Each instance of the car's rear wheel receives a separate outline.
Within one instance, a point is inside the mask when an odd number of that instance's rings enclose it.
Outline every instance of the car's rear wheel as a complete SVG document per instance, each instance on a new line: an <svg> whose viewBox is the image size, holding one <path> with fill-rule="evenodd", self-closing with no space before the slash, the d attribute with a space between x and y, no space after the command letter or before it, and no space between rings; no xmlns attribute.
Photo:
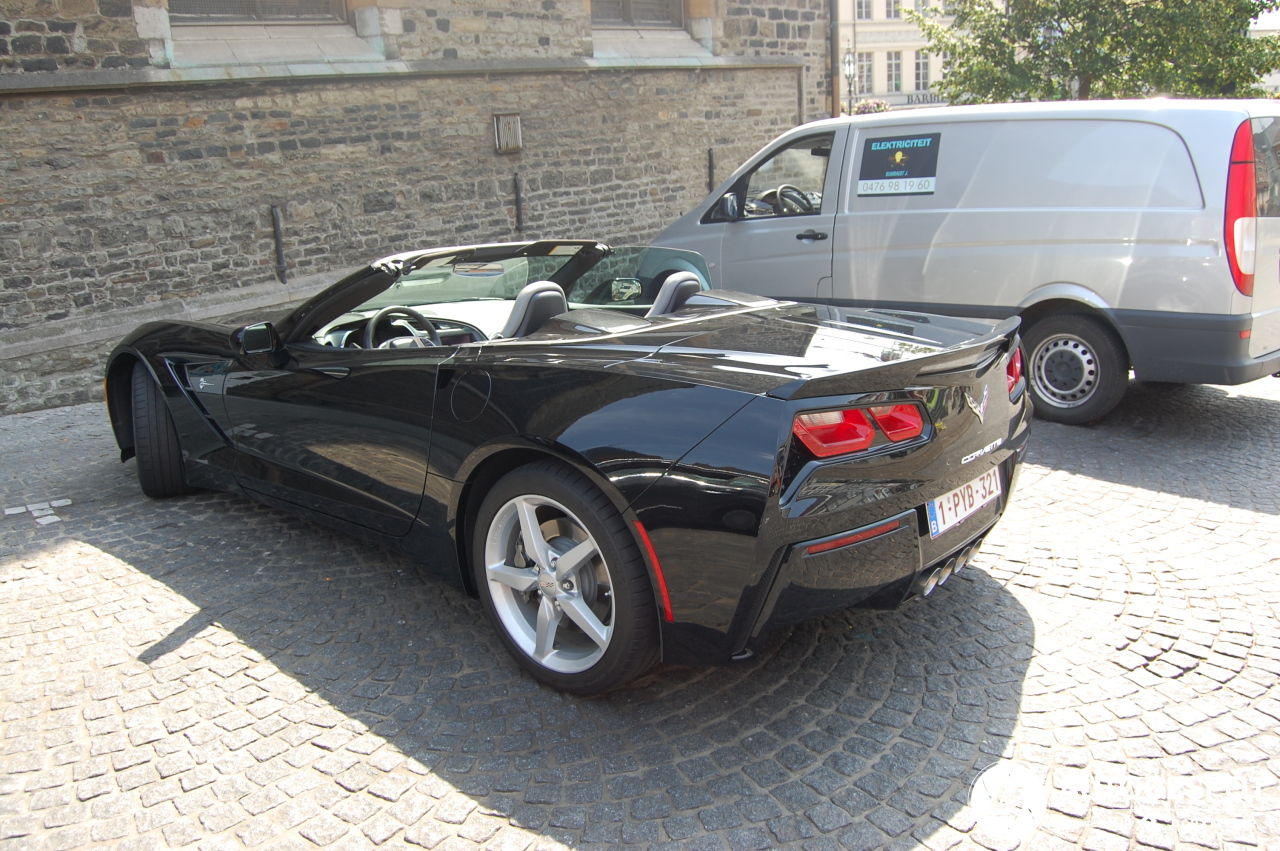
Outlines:
<svg viewBox="0 0 1280 851"><path fill-rule="evenodd" d="M604 692L640 675L656 661L658 652L657 612L644 561L626 522L605 495L584 476L555 461L529 463L505 476L488 492L479 510L472 543L473 571L480 596L507 650L537 679L566 693L589 694Z"/></svg>
<svg viewBox="0 0 1280 851"><path fill-rule="evenodd" d="M1129 363L1123 344L1115 333L1101 320L1086 315L1066 314L1045 318L1031 325L1024 334L1024 349L1028 352L1027 371L1036 415L1050 421L1068 424L1083 424L1095 421L1110 412L1122 398L1127 385Z"/></svg>
<svg viewBox="0 0 1280 851"><path fill-rule="evenodd" d="M173 420L159 388L144 365L138 362L133 368L131 389L133 435L138 479L142 490L148 497L165 498L192 492L184 478L182 453Z"/></svg>

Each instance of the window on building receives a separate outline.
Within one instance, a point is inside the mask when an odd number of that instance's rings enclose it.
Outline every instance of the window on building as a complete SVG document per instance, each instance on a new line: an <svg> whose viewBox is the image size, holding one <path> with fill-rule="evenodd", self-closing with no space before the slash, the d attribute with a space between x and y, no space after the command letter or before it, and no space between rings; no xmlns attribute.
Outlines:
<svg viewBox="0 0 1280 851"><path fill-rule="evenodd" d="M252 21L346 21L346 12L342 0L271 0L264 2L257 0L170 0L168 7L171 23L208 23Z"/></svg>
<svg viewBox="0 0 1280 851"><path fill-rule="evenodd" d="M857 20L868 20L872 19L872 0L856 0L855 5L855 16Z"/></svg>
<svg viewBox="0 0 1280 851"><path fill-rule="evenodd" d="M950 70L951 60L951 54L948 52L944 52L940 55L941 75L944 80Z"/></svg>
<svg viewBox="0 0 1280 851"><path fill-rule="evenodd" d="M915 91L927 91L930 87L930 57L928 52L922 51L917 51L915 55Z"/></svg>
<svg viewBox="0 0 1280 851"><path fill-rule="evenodd" d="M886 91L891 92L902 92L902 51L891 51L886 54L886 74L887 80Z"/></svg>
<svg viewBox="0 0 1280 851"><path fill-rule="evenodd" d="M591 0L592 20L594 25L657 26L681 26L683 22L681 0Z"/></svg>
<svg viewBox="0 0 1280 851"><path fill-rule="evenodd" d="M922 12L928 9L931 4L931 0L914 0L914 7L915 11Z"/></svg>
<svg viewBox="0 0 1280 851"><path fill-rule="evenodd" d="M869 52L857 52L856 57L856 90L858 95L870 94L874 91L873 84L873 54Z"/></svg>
<svg viewBox="0 0 1280 851"><path fill-rule="evenodd" d="M902 15L901 4L901 0L886 0L885 6L886 12L886 18L891 19L901 19Z"/></svg>

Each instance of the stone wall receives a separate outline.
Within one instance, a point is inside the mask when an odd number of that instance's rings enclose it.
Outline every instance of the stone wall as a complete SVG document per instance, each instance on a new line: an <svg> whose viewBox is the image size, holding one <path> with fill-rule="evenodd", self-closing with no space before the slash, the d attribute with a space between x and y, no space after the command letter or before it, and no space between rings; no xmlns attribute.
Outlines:
<svg viewBox="0 0 1280 851"><path fill-rule="evenodd" d="M781 56L802 59L804 63L804 80L802 86L805 116L808 120L830 116L831 79L828 60L830 0L718 0L722 32L718 41L717 54L725 56L749 56L754 57Z"/></svg>
<svg viewBox="0 0 1280 851"><path fill-rule="evenodd" d="M131 0L6 0L0 8L0 72L43 72L101 67L106 68L144 67L150 64L146 42L138 36Z"/></svg>
<svg viewBox="0 0 1280 851"><path fill-rule="evenodd" d="M270 207L282 209L289 276L321 276L407 247L546 237L593 237L615 242L645 241L706 194L706 149L714 148L723 174L797 120L797 69L651 70L635 69L228 84L80 93L10 94L0 102L0 335L18 354L0 361L0 411L10 412L91 399L100 393L102 341L75 342L57 356L38 350L40 339L83 340L83 332L167 303L275 286ZM494 154L493 111L513 109L522 114L523 153ZM525 230L515 229L514 178L519 173L523 182Z"/></svg>
<svg viewBox="0 0 1280 851"><path fill-rule="evenodd" d="M346 0L349 22L382 61L323 62L297 67L267 50L261 63L204 66L177 52L166 0L4 0L0 5L0 413L84 400L98 395L102 355L128 327L159 317L210 318L247 305L260 309L302 297L348 268L383 254L417 246L546 237L593 237L615 242L643 242L705 196L708 149L714 149L721 177L779 132L827 114L826 17L830 0L684 0L687 41L666 30L670 54L631 53L646 38L642 31L592 35L591 0ZM519 112L524 149L515 155L494 153L494 113ZM271 207L282 212L288 284L276 280ZM523 189L524 230L516 230L515 175Z"/></svg>
<svg viewBox="0 0 1280 851"><path fill-rule="evenodd" d="M473 59L526 57L580 56L589 53L591 25L589 5L573 0L509 0L505 2L477 0L414 0L401 9L404 33L398 37L400 58L407 60L428 59Z"/></svg>

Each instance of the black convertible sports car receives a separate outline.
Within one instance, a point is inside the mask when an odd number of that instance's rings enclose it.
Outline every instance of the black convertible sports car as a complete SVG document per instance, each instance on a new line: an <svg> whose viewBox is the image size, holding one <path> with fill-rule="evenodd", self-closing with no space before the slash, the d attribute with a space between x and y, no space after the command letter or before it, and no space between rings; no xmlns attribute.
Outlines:
<svg viewBox="0 0 1280 851"><path fill-rule="evenodd" d="M591 241L557 240L409 252L377 260L279 318L250 324L150 323L130 334L109 356L105 393L123 461L135 456L142 490L157 498L199 487L236 491L409 553L480 597L510 653L537 679L574 694L602 691L637 676L657 660L708 665L748 656L770 629L857 604L890 607L931 591L966 562L1005 509L1025 447L1029 417L1015 319L997 324L900 312L840 311L706 288L707 270L699 255L666 249L616 249Z"/></svg>

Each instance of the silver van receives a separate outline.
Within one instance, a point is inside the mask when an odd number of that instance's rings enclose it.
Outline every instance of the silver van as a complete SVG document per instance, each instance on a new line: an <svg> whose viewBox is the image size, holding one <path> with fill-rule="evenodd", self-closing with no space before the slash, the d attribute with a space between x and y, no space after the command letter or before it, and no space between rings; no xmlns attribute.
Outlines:
<svg viewBox="0 0 1280 851"><path fill-rule="evenodd" d="M713 286L837 306L930 312L995 319L1020 314L1033 398L1039 415L1063 423L1087 423L1111 411L1124 393L1130 368L1138 378L1165 382L1239 384L1280 371L1280 103L1269 101L1151 101L1071 102L932 108L819 121L790 130L752 157L702 203L662 232L654 244L699 251L708 261Z"/></svg>

